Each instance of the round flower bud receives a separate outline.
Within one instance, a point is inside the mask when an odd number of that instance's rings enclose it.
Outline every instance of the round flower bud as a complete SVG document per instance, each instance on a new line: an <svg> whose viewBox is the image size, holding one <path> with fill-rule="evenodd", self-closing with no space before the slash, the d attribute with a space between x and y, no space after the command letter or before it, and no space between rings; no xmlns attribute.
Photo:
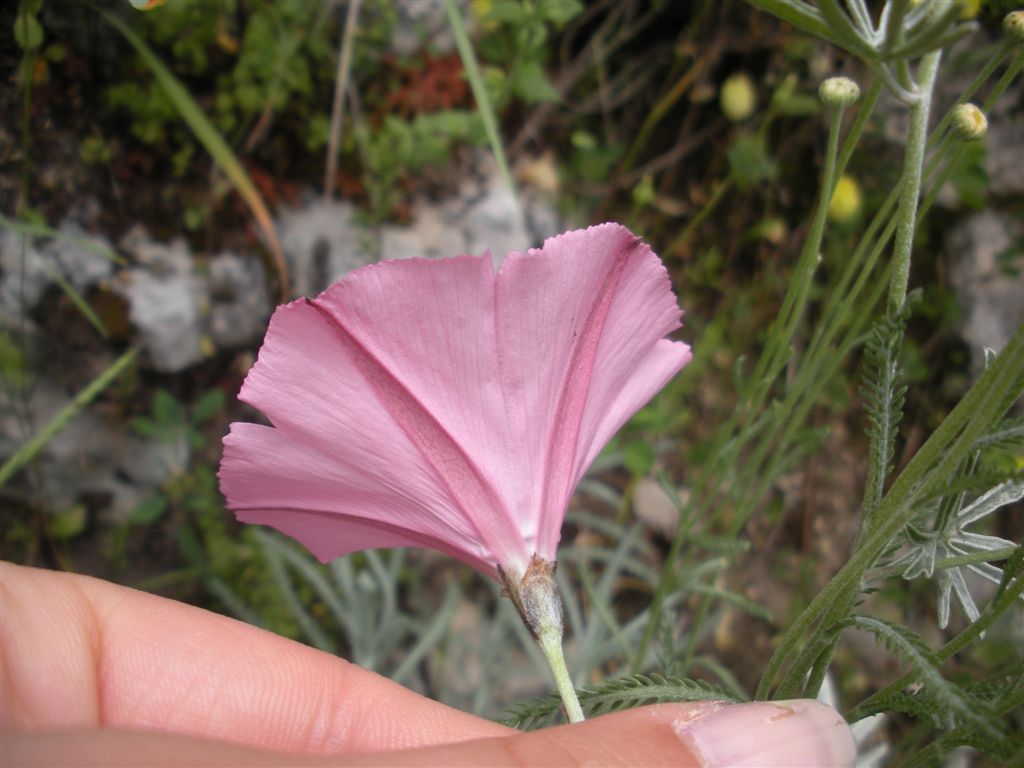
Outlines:
<svg viewBox="0 0 1024 768"><path fill-rule="evenodd" d="M957 106L954 110L952 122L953 129L960 138L966 141L971 141L983 138L987 131L987 119L982 110L972 103L964 103Z"/></svg>
<svg viewBox="0 0 1024 768"><path fill-rule="evenodd" d="M730 76L722 85L719 96L721 109L726 117L733 122L740 122L751 116L756 109L757 97L754 85L751 80L746 74L741 73Z"/></svg>
<svg viewBox="0 0 1024 768"><path fill-rule="evenodd" d="M840 76L826 79L819 88L819 97L823 103L829 106L847 107L856 102L860 96L860 89L856 82L849 78Z"/></svg>
<svg viewBox="0 0 1024 768"><path fill-rule="evenodd" d="M840 224L847 223L855 219L861 210L862 202L862 195L858 184L855 179L846 175L842 175L837 182L828 209L828 219Z"/></svg>
<svg viewBox="0 0 1024 768"><path fill-rule="evenodd" d="M1005 16L1002 25L1004 33L1014 42L1018 44L1024 44L1024 10L1020 10L1009 13Z"/></svg>

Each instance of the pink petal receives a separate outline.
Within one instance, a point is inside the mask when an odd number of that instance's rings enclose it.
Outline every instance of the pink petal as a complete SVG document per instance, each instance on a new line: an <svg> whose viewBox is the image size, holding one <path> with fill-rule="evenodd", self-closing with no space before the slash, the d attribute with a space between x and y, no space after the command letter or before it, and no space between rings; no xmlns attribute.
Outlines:
<svg viewBox="0 0 1024 768"><path fill-rule="evenodd" d="M553 237L538 251L506 257L499 275L499 305L523 309L499 314L499 340L507 400L516 411L509 424L516 434L507 444L520 454L513 460L528 468L518 489L514 508L537 511L524 517L533 527L523 533L543 558L553 560L566 505L582 474L610 436L690 359L686 345L666 342L674 352L656 356L657 365L639 367L662 337L679 327L680 313L665 269L653 252L621 225L606 224ZM654 382L638 378L654 375Z"/></svg>
<svg viewBox="0 0 1024 768"><path fill-rule="evenodd" d="M495 276L489 256L389 262L358 270L313 301L297 301L276 311L257 363L247 378L239 397L263 411L275 426L236 425L226 441L220 480L229 504L243 520L270 524L298 538L323 559L370 546L417 545L443 550L494 576L497 564L523 571L533 553L553 561L565 507L579 478L613 432L689 360L689 347L662 339L679 325L680 315L664 268L650 249L621 226L608 224L559 236L527 254L510 253Z"/></svg>

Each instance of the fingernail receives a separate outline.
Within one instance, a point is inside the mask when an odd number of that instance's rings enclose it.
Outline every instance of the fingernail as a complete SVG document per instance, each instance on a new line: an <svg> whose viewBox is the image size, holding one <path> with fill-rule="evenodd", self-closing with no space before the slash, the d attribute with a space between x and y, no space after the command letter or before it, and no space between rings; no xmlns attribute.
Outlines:
<svg viewBox="0 0 1024 768"><path fill-rule="evenodd" d="M813 700L760 702L709 709L705 712L696 712L672 723L674 731L706 768L756 766L763 768L792 768L818 766L853 766L856 758L856 749L852 734L844 719L832 708Z"/></svg>

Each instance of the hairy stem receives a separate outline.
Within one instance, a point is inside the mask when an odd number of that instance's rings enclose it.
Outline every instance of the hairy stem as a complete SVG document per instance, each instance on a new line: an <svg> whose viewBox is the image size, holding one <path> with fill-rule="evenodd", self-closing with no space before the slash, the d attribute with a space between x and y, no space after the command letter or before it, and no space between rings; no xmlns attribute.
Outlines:
<svg viewBox="0 0 1024 768"><path fill-rule="evenodd" d="M902 309L906 297L910 271L913 240L920 191L931 99L942 51L935 51L923 57L920 67L920 100L910 108L910 122L901 188L900 202L897 214L897 227L894 253L895 271L891 280L887 306L890 313L894 315Z"/></svg>

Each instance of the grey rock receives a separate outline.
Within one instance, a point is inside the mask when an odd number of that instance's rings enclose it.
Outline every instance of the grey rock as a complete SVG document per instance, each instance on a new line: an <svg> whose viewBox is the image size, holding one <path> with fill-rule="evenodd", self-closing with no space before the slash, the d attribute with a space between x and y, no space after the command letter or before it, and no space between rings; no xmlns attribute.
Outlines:
<svg viewBox="0 0 1024 768"><path fill-rule="evenodd" d="M512 251L524 251L528 248L540 244L534 242L526 228L523 216L515 196L502 181L498 175L494 174L485 188L483 196L470 204L463 217L463 224L469 252L477 254L490 250L492 257L499 260Z"/></svg>
<svg viewBox="0 0 1024 768"><path fill-rule="evenodd" d="M55 238L49 241L44 248L45 252L52 256L64 276L75 289L81 292L110 278L114 272L114 262L103 253L114 254L111 244L103 238L89 234L78 225L70 220L64 220L57 229L65 238Z"/></svg>
<svg viewBox="0 0 1024 768"><path fill-rule="evenodd" d="M986 140L986 152L985 167L989 180L989 188L991 193L998 196L1019 194L1024 193L1024 115L1020 106L1024 99L1024 89L1018 88L1013 92L1006 94L993 114L989 116L989 126Z"/></svg>
<svg viewBox="0 0 1024 768"><path fill-rule="evenodd" d="M962 305L967 309L963 334L972 351L972 366L977 373L984 367L984 348L1001 349L1024 320L1024 257L1019 244L1024 235L1024 227L1020 221L988 209L968 217L952 231L948 240L948 249L953 265L953 282Z"/></svg>
<svg viewBox="0 0 1024 768"><path fill-rule="evenodd" d="M38 302L52 281L52 273L47 268L46 256L34 247L32 239L4 229L0 234L0 268L2 275L0 282L0 326L7 328L19 327L27 314Z"/></svg>
<svg viewBox="0 0 1024 768"><path fill-rule="evenodd" d="M123 520L140 501L157 489L173 473L185 468L189 459L189 447L183 433L179 439L168 441L146 441L125 432L124 422L104 417L90 410L81 410L48 442L37 458L41 477L45 477L45 485L39 488L48 509L64 509L72 506L88 494L108 497L106 511L114 520ZM38 426L46 423L70 402L72 395L44 380L37 383L16 402L0 393L0 460L7 457L32 436L34 429L25 430L25 424ZM24 476L31 483L34 475Z"/></svg>
<svg viewBox="0 0 1024 768"><path fill-rule="evenodd" d="M258 342L263 336L272 307L263 265L256 258L245 258L228 252L214 257L209 264L209 284L212 303L209 320L209 332L214 343L221 348L235 348Z"/></svg>
<svg viewBox="0 0 1024 768"><path fill-rule="evenodd" d="M300 208L283 210L277 222L278 234L290 268L293 294L301 296L315 296L350 271L374 261L371 238L368 231L356 222L354 207L348 203L313 199Z"/></svg>
<svg viewBox="0 0 1024 768"><path fill-rule="evenodd" d="M444 4L440 2L426 2L421 0L417 2L398 2L393 6L397 14L397 21L390 39L390 45L393 51L401 56L410 56L425 47L437 53L447 53L453 50L455 46L446 15ZM464 12L463 17L469 17Z"/></svg>
<svg viewBox="0 0 1024 768"><path fill-rule="evenodd" d="M471 253L465 235L440 206L421 203L414 208L413 222L411 226L386 225L380 228L380 250L382 259L400 259L417 257L440 258Z"/></svg>
<svg viewBox="0 0 1024 768"><path fill-rule="evenodd" d="M196 275L192 257L184 240L177 239L168 244L151 241L142 233L134 230L126 236L123 247L135 254L137 266L122 271L118 288L129 304L131 320L146 350L147 361L155 369L162 372L180 371L202 360L202 317L208 305L208 290L206 284Z"/></svg>

